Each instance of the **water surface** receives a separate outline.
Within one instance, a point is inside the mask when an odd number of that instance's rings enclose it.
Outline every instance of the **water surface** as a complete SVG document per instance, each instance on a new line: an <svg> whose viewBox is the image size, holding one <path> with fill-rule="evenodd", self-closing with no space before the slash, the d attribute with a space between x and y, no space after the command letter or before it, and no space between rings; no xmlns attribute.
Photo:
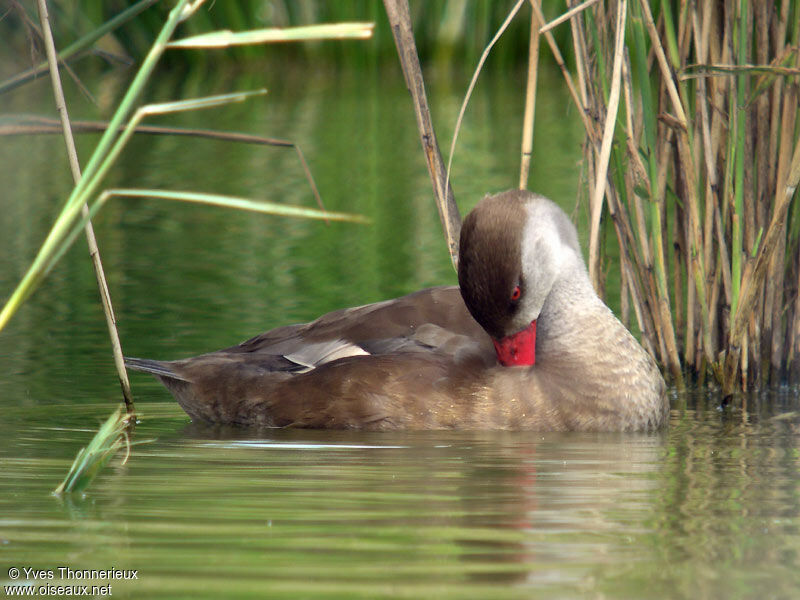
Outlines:
<svg viewBox="0 0 800 600"><path fill-rule="evenodd" d="M48 494L64 472L68 455L87 438L86 424L107 411L106 405L48 406L37 416L29 410L9 410L2 426L0 528L4 566L138 569L139 580L112 582L114 597L514 598L599 597L640 598L792 598L798 590L798 462L796 426L771 408L749 415L720 413L700 400L700 408L674 412L668 432L648 435L461 432L356 433L277 430L261 433L190 425L173 403L143 402L138 438L157 438L156 442L136 447L127 465L115 464L102 475L85 498L60 500Z"/></svg>

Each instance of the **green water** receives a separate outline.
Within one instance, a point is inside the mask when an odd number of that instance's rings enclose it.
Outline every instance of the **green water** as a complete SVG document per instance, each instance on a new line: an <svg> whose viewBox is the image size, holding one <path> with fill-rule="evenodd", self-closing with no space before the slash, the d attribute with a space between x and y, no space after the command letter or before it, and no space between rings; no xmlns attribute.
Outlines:
<svg viewBox="0 0 800 600"><path fill-rule="evenodd" d="M618 435L419 432L382 434L300 431L253 432L193 426L154 379L136 374L132 380L142 418L135 439L155 441L135 447L126 465L115 460L83 497L60 500L50 495L76 453L120 398L91 269L80 240L0 337L0 580L28 585L109 585L114 598L792 598L800 596L800 493L797 392L765 392L721 413L714 391L674 395L670 429L653 435ZM328 208L362 213L374 220L370 227L297 221L145 200L113 201L95 223L127 354L173 359L227 346L276 325L307 320L334 308L388 298L428 285L454 282L402 78L395 64L357 68L274 65L249 68L244 76L217 69L178 75L163 72L148 94L160 100L267 86L270 95L248 103L159 121L164 124L239 130L292 140L301 145ZM310 206L313 200L294 152L193 139L141 137L127 151L108 185L216 191ZM6 138L0 146L0 297L6 298L31 259L70 187L62 140L54 137ZM463 212L484 194L516 185L523 74L489 72L476 92L455 157L453 182ZM578 189L581 130L555 74L543 73L540 82L532 188L554 198L572 213ZM440 138L448 145L467 75L430 73L428 86ZM122 84L114 75L95 75L92 88L101 103L98 111L85 105L71 86L73 118L107 113ZM46 81L4 97L3 111L52 113ZM59 568L137 570L137 579L80 581L61 578ZM53 571L53 580L11 579L11 567ZM97 137L87 135L79 141L83 162Z"/></svg>

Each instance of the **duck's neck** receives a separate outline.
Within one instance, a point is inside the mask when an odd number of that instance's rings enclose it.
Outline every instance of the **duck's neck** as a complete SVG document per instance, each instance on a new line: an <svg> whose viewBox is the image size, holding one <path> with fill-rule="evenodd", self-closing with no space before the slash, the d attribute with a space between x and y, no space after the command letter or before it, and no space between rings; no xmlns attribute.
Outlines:
<svg viewBox="0 0 800 600"><path fill-rule="evenodd" d="M541 351L545 354L556 352L576 352L584 348L589 340L589 331L597 321L617 320L594 291L583 263L576 263L569 266L554 284L542 308L537 324L537 354Z"/></svg>

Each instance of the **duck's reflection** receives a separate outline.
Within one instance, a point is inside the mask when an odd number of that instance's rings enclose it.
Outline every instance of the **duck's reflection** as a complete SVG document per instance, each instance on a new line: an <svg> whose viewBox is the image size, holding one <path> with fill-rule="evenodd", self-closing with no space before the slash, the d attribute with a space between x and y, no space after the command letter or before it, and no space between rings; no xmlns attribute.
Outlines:
<svg viewBox="0 0 800 600"><path fill-rule="evenodd" d="M580 584L604 558L617 561L625 537L641 533L641 514L648 512L665 454L665 434L533 434L525 432L414 432L378 433L295 430L264 430L260 436L249 430L191 425L183 433L202 447L219 453L221 448L237 448L269 461L282 453L283 468L290 452L296 484L306 476L312 484L324 479L331 499L338 493L363 500L352 523L354 535L377 536L382 528L406 527L409 533L402 550L427 556L436 545L443 553L434 560L448 563L451 574L463 580L487 583L553 582ZM315 516L318 522L337 517L322 513Z"/></svg>

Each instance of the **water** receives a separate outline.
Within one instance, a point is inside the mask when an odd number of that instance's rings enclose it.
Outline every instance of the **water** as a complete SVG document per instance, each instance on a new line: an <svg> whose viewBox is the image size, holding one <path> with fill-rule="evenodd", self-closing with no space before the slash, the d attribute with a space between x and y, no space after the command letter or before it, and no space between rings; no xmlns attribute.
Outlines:
<svg viewBox="0 0 800 600"><path fill-rule="evenodd" d="M524 598L537 597L792 598L798 590L798 439L793 421L767 415L724 415L713 409L675 411L669 431L656 435L405 432L382 434L276 430L265 437L239 431L189 425L172 403L142 402L144 419L136 434L138 439L157 438L156 442L136 447L127 465L116 464L99 477L86 497L63 501L48 495L65 470L68 455L87 438L86 423L108 410L106 405L52 406L38 415L29 410L11 410L3 425L0 537L4 566L138 569L138 580L111 582L115 597Z"/></svg>
<svg viewBox="0 0 800 600"><path fill-rule="evenodd" d="M159 384L147 376L133 375L141 419L134 448L129 461L114 460L83 496L61 500L49 494L119 397L91 270L80 240L0 337L0 579L8 586L12 567L53 571L53 580L15 579L25 585L108 585L116 598L792 598L800 595L800 495L798 469L798 401L794 390L757 394L743 406L719 412L715 392L673 393L671 425L664 433L641 435L415 432L382 433L236 430L192 425ZM414 128L409 100L397 67L316 69L272 65L244 76L162 75L148 95L157 100L266 86L272 91L264 100L162 121L187 126L242 130L291 139L303 148L328 208L367 214L374 226L326 225L143 200L114 201L95 222L127 353L169 359L224 347L278 324L306 320L338 307L383 299L427 285L454 282ZM313 201L294 154L282 150L173 138L141 138L131 146L108 184L217 191L308 205ZM0 216L0 296L6 297L29 262L70 186L60 138L6 139L0 149L0 178L4 186ZM481 82L456 154L454 184L463 212L484 193L514 186L516 179L522 81L519 73L494 73ZM542 74L539 100L532 186L573 211L581 131L554 75ZM446 146L466 76L437 73L429 81L435 121ZM37 83L8 98L4 111L49 112L49 89ZM58 568L137 570L137 579L64 580ZM94 79L103 112L118 91L119 81L108 75ZM73 116L94 114L75 97ZM80 139L83 161L96 137Z"/></svg>

